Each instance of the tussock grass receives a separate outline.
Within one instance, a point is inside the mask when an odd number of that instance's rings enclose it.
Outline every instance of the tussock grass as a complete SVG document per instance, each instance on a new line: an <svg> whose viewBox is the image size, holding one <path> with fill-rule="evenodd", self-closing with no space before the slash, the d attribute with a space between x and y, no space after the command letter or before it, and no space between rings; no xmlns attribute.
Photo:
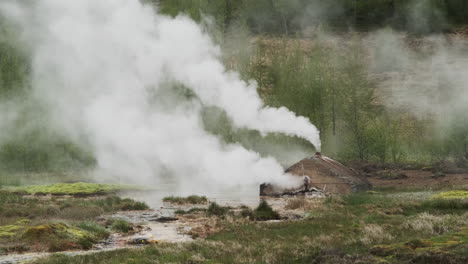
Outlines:
<svg viewBox="0 0 468 264"><path fill-rule="evenodd" d="M210 216L215 216L222 217L226 215L229 212L230 208L221 206L214 202L210 204L207 210L207 215Z"/></svg>
<svg viewBox="0 0 468 264"><path fill-rule="evenodd" d="M385 231L383 227L375 224L370 224L363 227L362 236L360 240L366 245L372 245L374 244L392 240L393 236L389 234Z"/></svg>
<svg viewBox="0 0 468 264"><path fill-rule="evenodd" d="M123 233L127 233L133 230L133 228L132 224L122 219L115 219L111 221L113 222L112 223L110 227L112 230Z"/></svg>
<svg viewBox="0 0 468 264"><path fill-rule="evenodd" d="M184 197L179 197L173 196L165 197L163 198L163 202L174 204L182 205L187 204L206 204L208 201L207 197L203 196L191 195L192 196Z"/></svg>

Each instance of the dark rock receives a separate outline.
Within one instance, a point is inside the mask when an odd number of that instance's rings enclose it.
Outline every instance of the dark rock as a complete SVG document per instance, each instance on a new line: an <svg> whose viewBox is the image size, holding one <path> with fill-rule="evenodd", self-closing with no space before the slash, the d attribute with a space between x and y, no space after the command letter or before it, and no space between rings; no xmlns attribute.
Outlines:
<svg viewBox="0 0 468 264"><path fill-rule="evenodd" d="M153 221L162 223L171 222L179 220L178 218L174 217L160 217L158 218L152 219L149 221Z"/></svg>

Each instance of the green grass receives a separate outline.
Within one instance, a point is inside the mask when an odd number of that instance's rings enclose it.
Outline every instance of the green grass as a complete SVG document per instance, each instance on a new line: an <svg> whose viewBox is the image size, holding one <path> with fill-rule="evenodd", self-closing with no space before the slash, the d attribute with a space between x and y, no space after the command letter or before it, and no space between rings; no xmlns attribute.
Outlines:
<svg viewBox="0 0 468 264"><path fill-rule="evenodd" d="M140 190L143 188L138 186L132 185L108 184L103 184L89 183L80 182L76 183L58 183L50 185L37 185L14 187L4 188L7 190L14 192L24 193L31 194L38 194L67 195L99 195L110 194L115 193L119 191L132 190Z"/></svg>
<svg viewBox="0 0 468 264"><path fill-rule="evenodd" d="M324 200L322 204L308 213L306 219L294 221L268 222L245 221L240 218L219 218L218 223L220 231L210 235L206 239L187 244L173 245L161 245L138 250L123 250L115 252L73 257L57 256L36 262L41 264L54 263L94 263L99 264L132 263L245 263L440 263L440 259L448 263L464 263L468 258L467 254L466 231L468 227L467 210L453 206L447 206L442 210L437 206L424 204L435 199L428 197L421 199L411 199L392 190L391 192L378 192L354 194L342 197L336 197Z"/></svg>
<svg viewBox="0 0 468 264"><path fill-rule="evenodd" d="M192 196L184 197L179 197L173 196L165 197L163 198L163 202L174 204L182 205L187 204L206 204L208 201L207 197L203 196L191 195Z"/></svg>
<svg viewBox="0 0 468 264"><path fill-rule="evenodd" d="M123 233L127 233L133 230L133 228L132 224L124 220L120 219L114 219L112 223L110 228L114 231Z"/></svg>

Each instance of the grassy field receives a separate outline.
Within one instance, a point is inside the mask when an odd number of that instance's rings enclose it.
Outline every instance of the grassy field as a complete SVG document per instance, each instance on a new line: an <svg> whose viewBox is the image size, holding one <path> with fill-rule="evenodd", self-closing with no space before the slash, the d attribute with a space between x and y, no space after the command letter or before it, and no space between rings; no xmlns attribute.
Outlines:
<svg viewBox="0 0 468 264"><path fill-rule="evenodd" d="M387 191L377 192L373 192L328 198L317 201L305 200L300 203L293 200L289 206L306 212L306 218L299 220L260 222L246 219L240 214L223 215L219 220L220 231L209 235L206 239L184 244L161 244L134 250L126 250L82 256L71 257L56 255L50 258L36 261L41 264L64 263L250 263L465 263L468 259L468 202L465 192L458 191L458 196L452 197L455 192L439 193L428 191Z"/></svg>

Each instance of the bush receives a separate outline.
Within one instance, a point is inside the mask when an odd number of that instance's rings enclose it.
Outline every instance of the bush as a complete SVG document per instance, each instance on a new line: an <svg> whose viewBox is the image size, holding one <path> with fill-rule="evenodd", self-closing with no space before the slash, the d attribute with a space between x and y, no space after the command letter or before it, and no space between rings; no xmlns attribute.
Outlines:
<svg viewBox="0 0 468 264"><path fill-rule="evenodd" d="M242 209L240 213L240 216L244 218L248 218L252 220L256 219L255 218L255 216L253 210L246 206L245 206L243 207L242 208Z"/></svg>
<svg viewBox="0 0 468 264"><path fill-rule="evenodd" d="M272 208L266 201L262 201L259 205L254 211L254 214L255 220L263 221L272 220L276 220L280 219L280 214L275 211Z"/></svg>
<svg viewBox="0 0 468 264"><path fill-rule="evenodd" d="M230 208L228 207L223 207L214 202L210 204L207 210L207 215L210 216L222 216L226 215Z"/></svg>

